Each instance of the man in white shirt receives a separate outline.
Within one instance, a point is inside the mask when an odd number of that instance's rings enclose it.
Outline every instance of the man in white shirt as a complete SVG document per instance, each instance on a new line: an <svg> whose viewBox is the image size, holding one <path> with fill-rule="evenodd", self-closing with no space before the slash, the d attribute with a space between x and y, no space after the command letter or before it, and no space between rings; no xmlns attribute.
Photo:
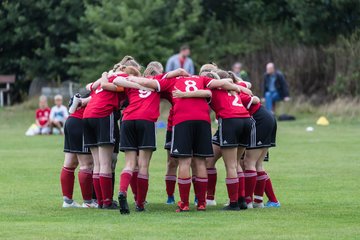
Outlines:
<svg viewBox="0 0 360 240"><path fill-rule="evenodd" d="M61 104L63 103L63 99L61 95L56 95L54 98L55 106L52 107L50 114L50 121L51 133L53 133L53 128L57 128L60 132L60 134L63 134L63 127L67 118L68 118L68 112L67 108L63 105Z"/></svg>

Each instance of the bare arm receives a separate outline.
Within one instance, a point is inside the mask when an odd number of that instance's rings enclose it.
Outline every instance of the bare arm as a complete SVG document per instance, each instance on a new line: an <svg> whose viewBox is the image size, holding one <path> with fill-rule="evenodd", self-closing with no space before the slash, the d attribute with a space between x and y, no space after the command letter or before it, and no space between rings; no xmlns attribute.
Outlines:
<svg viewBox="0 0 360 240"><path fill-rule="evenodd" d="M107 82L107 72L103 72L101 77L97 80L91 84L88 84L86 87L87 90L92 91L96 90L101 84L103 82Z"/></svg>
<svg viewBox="0 0 360 240"><path fill-rule="evenodd" d="M153 80L150 80L146 78L143 78L130 76L129 75L128 80L126 78L122 77L118 77L114 79L113 84L117 85L115 86L120 86L126 88L132 88L149 91L154 91L154 89L157 89L157 82ZM132 81L132 78L140 79L141 81L145 79L146 80L155 83L155 87L151 87L145 86L142 84L140 84L136 81Z"/></svg>
<svg viewBox="0 0 360 240"><path fill-rule="evenodd" d="M256 96L253 96L252 104L256 104L260 103L260 99Z"/></svg>
<svg viewBox="0 0 360 240"><path fill-rule="evenodd" d="M151 80L147 78L141 77L129 76L128 78L128 82L130 82L138 84L148 89L159 90L158 82L155 80Z"/></svg>
<svg viewBox="0 0 360 240"><path fill-rule="evenodd" d="M199 90L188 92L183 92L178 89L177 89L173 91L172 94L174 98L209 98L213 95L212 94L210 90Z"/></svg>
<svg viewBox="0 0 360 240"><path fill-rule="evenodd" d="M190 75L186 70L182 68L178 68L178 69L168 72L165 76L165 78L172 78L180 76L190 76Z"/></svg>
<svg viewBox="0 0 360 240"><path fill-rule="evenodd" d="M207 87L211 89L216 88L221 88L226 90L231 91L241 92L241 86L239 86L229 82L227 79L223 79L219 80L213 80L209 83Z"/></svg>

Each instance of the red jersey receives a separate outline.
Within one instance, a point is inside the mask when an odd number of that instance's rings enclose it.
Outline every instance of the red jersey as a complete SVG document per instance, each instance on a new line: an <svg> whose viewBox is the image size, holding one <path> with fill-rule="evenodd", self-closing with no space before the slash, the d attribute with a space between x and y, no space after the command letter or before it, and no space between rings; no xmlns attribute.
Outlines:
<svg viewBox="0 0 360 240"><path fill-rule="evenodd" d="M174 126L182 122L186 121L197 120L201 120L206 121L210 123L209 107L205 98L173 98L173 124ZM196 76L191 76L189 77L180 77L165 79L158 80L159 84L159 91L171 93L176 88L182 91L190 92L191 91L195 91L201 89L206 89L212 80L208 77Z"/></svg>
<svg viewBox="0 0 360 240"><path fill-rule="evenodd" d="M243 92L241 92L240 95L241 100L248 111L249 111L250 115L252 115L256 112L257 112L260 107L261 107L261 103L253 104L252 105L253 100L253 96L251 96ZM247 85L243 82L239 82L241 83L236 83L240 86L248 88L247 87Z"/></svg>
<svg viewBox="0 0 360 240"><path fill-rule="evenodd" d="M129 88L126 88L125 91L129 101L129 105L125 109L123 112L123 120L145 120L153 122L156 122L160 114L160 95L158 92L154 92ZM159 75L152 78L158 78L160 79L163 75Z"/></svg>
<svg viewBox="0 0 360 240"><path fill-rule="evenodd" d="M80 107L82 108L77 109L75 112L70 115L70 117L72 117L76 118L81 119L83 118L83 114L85 110L85 107Z"/></svg>
<svg viewBox="0 0 360 240"><path fill-rule="evenodd" d="M91 90L91 98L85 109L83 116L83 118L101 118L109 116L113 111L118 109L119 107L119 93L117 92L108 91L101 88L101 84L96 90ZM125 77L129 76L126 74L113 74L108 78L108 82L112 83L115 78L119 76Z"/></svg>
<svg viewBox="0 0 360 240"><path fill-rule="evenodd" d="M38 121L40 125L40 126L44 126L47 122L48 123L50 115L50 110L51 112L50 108L46 107L48 108L42 109L37 109L36 112L36 120L38 120Z"/></svg>
<svg viewBox="0 0 360 240"><path fill-rule="evenodd" d="M243 105L241 100L239 94L233 95L228 92L228 91L221 89L212 89L212 99L210 104L211 108L215 111L217 120L219 118L227 119L225 118L246 118L250 117L249 113Z"/></svg>

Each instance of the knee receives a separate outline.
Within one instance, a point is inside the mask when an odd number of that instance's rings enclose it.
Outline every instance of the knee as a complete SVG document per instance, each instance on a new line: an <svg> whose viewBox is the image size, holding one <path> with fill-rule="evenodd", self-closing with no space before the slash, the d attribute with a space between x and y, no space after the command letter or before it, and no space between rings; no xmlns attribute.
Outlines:
<svg viewBox="0 0 360 240"><path fill-rule="evenodd" d="M178 162L176 160L172 159L170 160L169 160L167 165L168 167L168 169L176 169L178 165Z"/></svg>

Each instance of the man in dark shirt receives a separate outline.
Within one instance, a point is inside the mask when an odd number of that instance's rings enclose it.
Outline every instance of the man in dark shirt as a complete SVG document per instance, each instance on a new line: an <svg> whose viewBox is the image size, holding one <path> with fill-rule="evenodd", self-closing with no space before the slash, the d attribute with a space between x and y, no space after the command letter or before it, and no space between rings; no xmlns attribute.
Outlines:
<svg viewBox="0 0 360 240"><path fill-rule="evenodd" d="M280 101L288 101L290 100L287 82L283 74L279 71L275 69L275 67L274 63L269 62L266 66L266 72L264 75L263 92L264 96L263 101L265 101L265 105L268 111L273 111L274 107L274 103Z"/></svg>

